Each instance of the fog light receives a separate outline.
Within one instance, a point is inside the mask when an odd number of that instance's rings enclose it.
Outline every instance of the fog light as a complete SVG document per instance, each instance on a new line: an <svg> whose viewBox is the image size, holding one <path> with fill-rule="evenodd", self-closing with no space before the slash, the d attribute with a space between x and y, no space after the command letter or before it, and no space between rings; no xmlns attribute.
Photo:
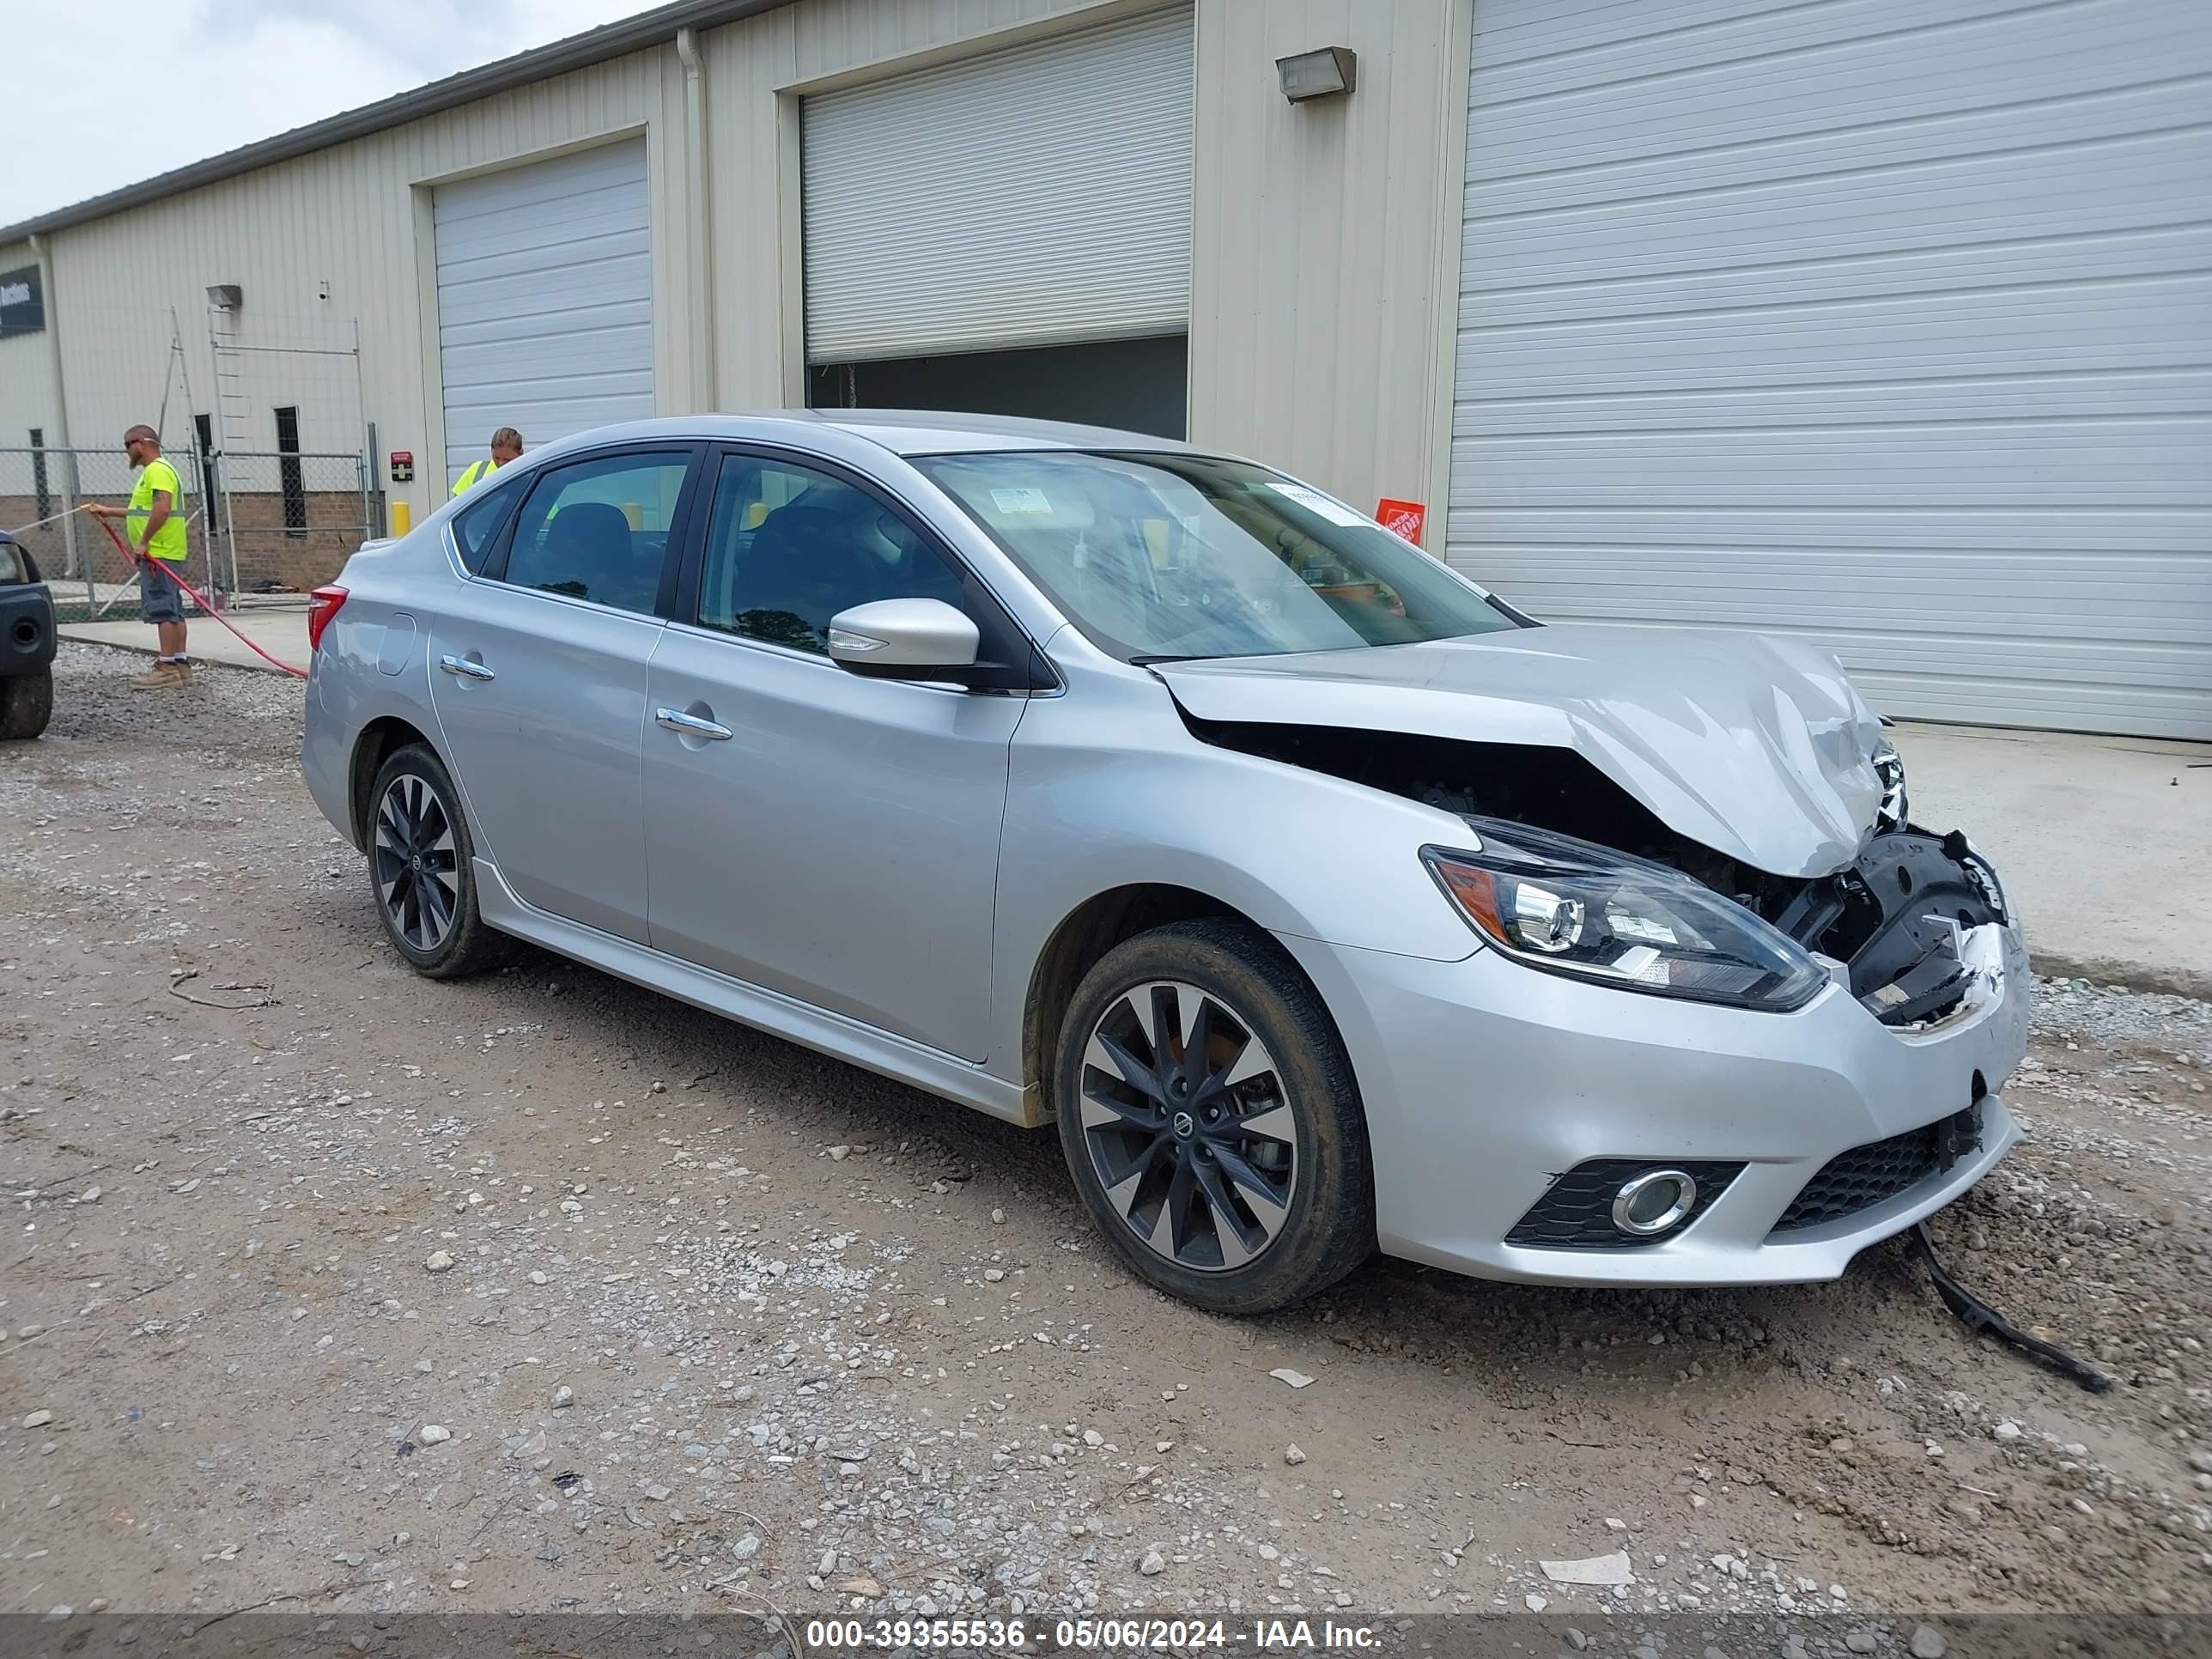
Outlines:
<svg viewBox="0 0 2212 1659"><path fill-rule="evenodd" d="M1680 1170L1662 1169L1644 1171L1625 1182L1617 1190L1611 1208L1611 1218L1617 1231L1636 1237L1651 1237L1672 1230L1687 1216L1697 1202L1697 1185L1692 1176Z"/></svg>

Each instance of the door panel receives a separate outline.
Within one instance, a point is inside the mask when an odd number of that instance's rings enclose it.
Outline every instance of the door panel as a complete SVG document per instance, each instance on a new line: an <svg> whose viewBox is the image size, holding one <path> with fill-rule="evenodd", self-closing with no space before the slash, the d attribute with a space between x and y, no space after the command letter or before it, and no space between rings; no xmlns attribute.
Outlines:
<svg viewBox="0 0 2212 1659"><path fill-rule="evenodd" d="M647 730L642 771L653 946L969 1060L984 1059L988 1043L993 908L1010 742L1026 702L854 677L822 659L672 625L653 656L648 703L729 729L727 740L653 725Z"/></svg>
<svg viewBox="0 0 2212 1659"><path fill-rule="evenodd" d="M642 777L653 944L659 949L968 1060L985 1058L989 1028L992 919L1011 741L1024 699L852 676L823 654L829 617L853 605L896 597L937 597L977 612L959 568L922 529L853 480L786 458L732 453L720 461L687 615L663 634L650 667ZM985 638L1006 649L1005 617L979 618Z"/></svg>
<svg viewBox="0 0 2212 1659"><path fill-rule="evenodd" d="M640 743L647 716L647 668L665 623L654 612L672 540L681 544L696 451L664 448L608 451L547 468L509 488L526 489L507 526L498 495L461 515L463 559L489 574L462 584L432 630L433 705L480 842L521 899L551 913L642 943L647 937L647 887L639 790ZM503 526L481 559L466 537L479 512L496 512Z"/></svg>
<svg viewBox="0 0 2212 1659"><path fill-rule="evenodd" d="M641 733L646 715L647 662L664 625L658 618L634 616L484 582L460 583L456 599L432 630L433 699L448 756L477 833L479 851L492 857L519 897L555 914L638 941L646 939L646 887L638 779ZM489 680L443 666L448 657L491 673Z"/></svg>

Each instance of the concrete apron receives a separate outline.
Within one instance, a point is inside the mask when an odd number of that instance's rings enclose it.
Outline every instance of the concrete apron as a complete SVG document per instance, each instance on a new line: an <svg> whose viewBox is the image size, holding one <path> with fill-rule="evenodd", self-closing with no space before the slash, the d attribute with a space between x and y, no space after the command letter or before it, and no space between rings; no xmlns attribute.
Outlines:
<svg viewBox="0 0 2212 1659"><path fill-rule="evenodd" d="M2212 744L1900 723L1890 733L1905 761L1912 820L1932 831L1960 828L1995 862L2020 913L2037 972L2202 998L2212 997Z"/></svg>
<svg viewBox="0 0 2212 1659"><path fill-rule="evenodd" d="M305 669L308 665L309 650L305 605L282 606L234 606L225 613L232 623L281 660ZM218 664L274 673L280 672L256 655L213 618L195 613L188 616L187 653L194 664ZM58 637L153 655L159 651L153 625L133 619L63 623L57 629Z"/></svg>

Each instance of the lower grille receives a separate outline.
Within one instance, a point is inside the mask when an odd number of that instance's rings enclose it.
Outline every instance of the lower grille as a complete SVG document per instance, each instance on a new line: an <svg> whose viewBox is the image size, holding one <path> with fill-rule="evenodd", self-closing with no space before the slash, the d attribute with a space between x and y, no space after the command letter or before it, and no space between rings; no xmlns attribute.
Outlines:
<svg viewBox="0 0 2212 1659"><path fill-rule="evenodd" d="M1626 1237L1614 1228L1611 1218L1612 1203L1620 1186L1637 1174L1656 1169L1675 1170L1689 1175L1697 1185L1697 1200L1687 1218L1661 1237L1675 1237L1717 1199L1744 1166L1741 1162L1659 1160L1649 1158L1613 1158L1588 1161L1563 1174L1507 1234L1505 1243L1526 1247L1563 1249L1638 1249L1661 1240Z"/></svg>
<svg viewBox="0 0 2212 1659"><path fill-rule="evenodd" d="M1814 1227L1855 1214L1902 1194L1927 1179L1949 1170L1960 1158L1980 1148L1982 1105L1978 1100L1972 1107L1934 1123L1847 1151L1829 1161L1804 1187L1773 1228L1775 1234Z"/></svg>

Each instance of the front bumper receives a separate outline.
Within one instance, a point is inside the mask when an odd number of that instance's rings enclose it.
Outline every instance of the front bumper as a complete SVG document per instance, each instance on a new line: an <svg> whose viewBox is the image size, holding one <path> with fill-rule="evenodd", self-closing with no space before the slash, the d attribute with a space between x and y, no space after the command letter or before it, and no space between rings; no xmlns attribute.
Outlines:
<svg viewBox="0 0 2212 1659"><path fill-rule="evenodd" d="M1361 1085L1371 1144L1380 1243L1387 1252L1490 1279L1579 1285L1688 1286L1808 1282L1838 1278L1858 1253L1960 1196L2020 1138L1999 1091L2026 1050L2029 975L2018 928L2001 929L2001 965L1975 1006L1936 1030L1905 1034L1883 1025L1838 985L1792 1014L1757 1013L1630 993L1534 971L1486 949L1447 963L1282 937L1335 1014ZM1744 1170L1680 1231L1651 1245L1572 1249L1508 1244L1505 1235L1561 1174L1590 1159L1742 1161ZM1894 1196L1823 1224L1775 1234L1775 1224L1809 1180L1837 1154L1948 1118L1981 1099L1980 1148Z"/></svg>

